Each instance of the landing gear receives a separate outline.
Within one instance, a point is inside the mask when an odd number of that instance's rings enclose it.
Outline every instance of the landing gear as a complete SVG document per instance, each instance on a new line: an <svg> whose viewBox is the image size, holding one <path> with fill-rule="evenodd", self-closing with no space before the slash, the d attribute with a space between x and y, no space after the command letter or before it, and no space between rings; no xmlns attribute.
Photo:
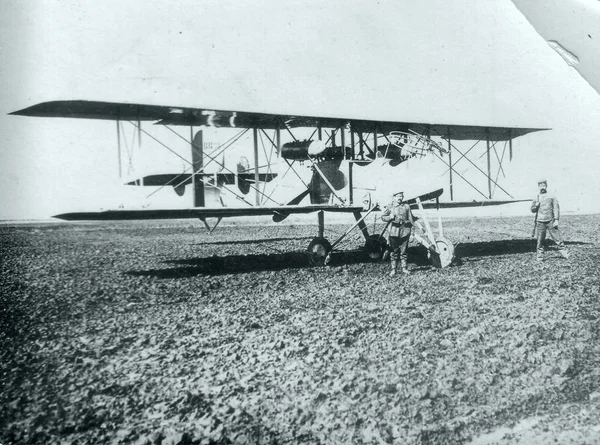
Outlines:
<svg viewBox="0 0 600 445"><path fill-rule="evenodd" d="M419 221L417 224L425 234L422 236L413 232L413 238L428 249L427 255L428 259L433 266L439 268L444 268L450 265L454 259L454 245L444 235L441 217L438 213L438 229L439 235L435 237L423 208L422 204L419 198L415 198L421 214L423 224Z"/></svg>
<svg viewBox="0 0 600 445"><path fill-rule="evenodd" d="M332 250L332 245L324 237L324 211L318 211L318 236L311 241L307 249L310 263L314 266L322 266L328 263L330 259L330 254Z"/></svg>
<svg viewBox="0 0 600 445"><path fill-rule="evenodd" d="M366 240L363 249L369 258L374 261L380 261L383 257L384 254L387 248L387 243L385 239L382 235L369 235Z"/></svg>
<svg viewBox="0 0 600 445"><path fill-rule="evenodd" d="M365 236L366 240L365 249L368 248L369 256L374 259L380 259L385 251L385 239L380 235L375 235L369 236L364 220L370 213L374 211L376 207L371 207L364 216L359 212L353 212L357 222L351 227L331 245L324 237L324 218L323 211L319 211L318 216L318 220L319 232L317 237L312 240L308 247L309 257L311 264L318 266L323 265L327 265L331 260L331 254L333 250L355 227L359 227Z"/></svg>
<svg viewBox="0 0 600 445"><path fill-rule="evenodd" d="M325 238L321 237L315 237L310 243L307 249L309 256L310 263L315 266L320 266L324 265L328 255L332 249L331 244Z"/></svg>
<svg viewBox="0 0 600 445"><path fill-rule="evenodd" d="M444 268L450 265L454 258L454 245L450 241L443 237L439 237L435 240L436 244L437 252L428 251L428 256L430 261L435 267L440 268Z"/></svg>

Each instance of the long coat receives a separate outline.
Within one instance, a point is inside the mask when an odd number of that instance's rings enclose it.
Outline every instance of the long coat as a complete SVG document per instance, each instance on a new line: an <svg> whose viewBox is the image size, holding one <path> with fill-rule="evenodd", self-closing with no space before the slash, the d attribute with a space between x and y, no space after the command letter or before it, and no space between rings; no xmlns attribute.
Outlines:
<svg viewBox="0 0 600 445"><path fill-rule="evenodd" d="M409 205L405 203L401 203L400 205L393 205L389 208L388 206L380 218L385 222L391 221L389 235L402 238L408 236L410 236L413 223L413 217Z"/></svg>

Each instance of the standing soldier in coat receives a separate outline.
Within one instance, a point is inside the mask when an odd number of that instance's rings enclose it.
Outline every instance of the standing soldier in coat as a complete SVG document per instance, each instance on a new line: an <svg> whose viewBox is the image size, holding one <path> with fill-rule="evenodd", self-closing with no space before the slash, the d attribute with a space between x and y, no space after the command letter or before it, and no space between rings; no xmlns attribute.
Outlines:
<svg viewBox="0 0 600 445"><path fill-rule="evenodd" d="M391 208L388 206L380 218L385 222L390 222L389 242L392 251L391 256L391 268L390 277L395 276L398 263L400 259L402 267L402 272L406 274L409 273L407 266L407 249L413 223L413 217L409 205L403 202L404 196L404 192L398 192L393 195L393 200Z"/></svg>
<svg viewBox="0 0 600 445"><path fill-rule="evenodd" d="M552 238L558 246L559 253L565 258L569 258L569 253L564 244L559 228L560 209L558 201L555 196L547 193L547 182L545 178L538 181L539 192L538 196L533 201L531 205L531 212L536 213L535 226L535 230L537 237L537 254L536 258L538 262L543 260L544 246L544 242L546 238L546 232L549 232Z"/></svg>

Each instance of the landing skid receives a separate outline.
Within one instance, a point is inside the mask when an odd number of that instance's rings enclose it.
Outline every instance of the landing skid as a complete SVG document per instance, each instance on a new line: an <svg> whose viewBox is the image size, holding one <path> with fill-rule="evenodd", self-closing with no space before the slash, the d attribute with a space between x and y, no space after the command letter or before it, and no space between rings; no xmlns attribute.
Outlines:
<svg viewBox="0 0 600 445"><path fill-rule="evenodd" d="M454 260L454 244L444 236L441 218L440 216L438 220L438 236L434 235L427 217L423 209L421 201L417 198L416 202L421 212L421 217L422 221L415 221L415 227L419 227L422 233L420 234L413 230L412 238L418 243L427 249L427 255L428 259L433 266L437 268L444 268L450 265Z"/></svg>

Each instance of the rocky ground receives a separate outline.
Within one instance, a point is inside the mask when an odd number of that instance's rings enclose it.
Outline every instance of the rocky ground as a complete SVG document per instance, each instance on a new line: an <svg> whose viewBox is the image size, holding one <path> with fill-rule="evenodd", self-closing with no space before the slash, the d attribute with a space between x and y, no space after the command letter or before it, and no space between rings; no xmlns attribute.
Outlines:
<svg viewBox="0 0 600 445"><path fill-rule="evenodd" d="M0 226L1 249L0 360L0 444L81 444L112 443L159 444L257 444L334 443L463 444L600 443L600 277L599 216L569 216L562 224L572 256L567 262L551 249L542 264L534 261L530 218L451 220L445 226L446 235L456 243L460 262L445 269L433 269L412 248L410 276L387 278L388 264L368 262L358 249L363 244L358 235L343 244L328 267L309 267L304 251L316 229L312 226L276 225L220 227L211 237L195 222L171 222L88 224L28 224ZM347 228L328 225L326 235L332 241Z"/></svg>

